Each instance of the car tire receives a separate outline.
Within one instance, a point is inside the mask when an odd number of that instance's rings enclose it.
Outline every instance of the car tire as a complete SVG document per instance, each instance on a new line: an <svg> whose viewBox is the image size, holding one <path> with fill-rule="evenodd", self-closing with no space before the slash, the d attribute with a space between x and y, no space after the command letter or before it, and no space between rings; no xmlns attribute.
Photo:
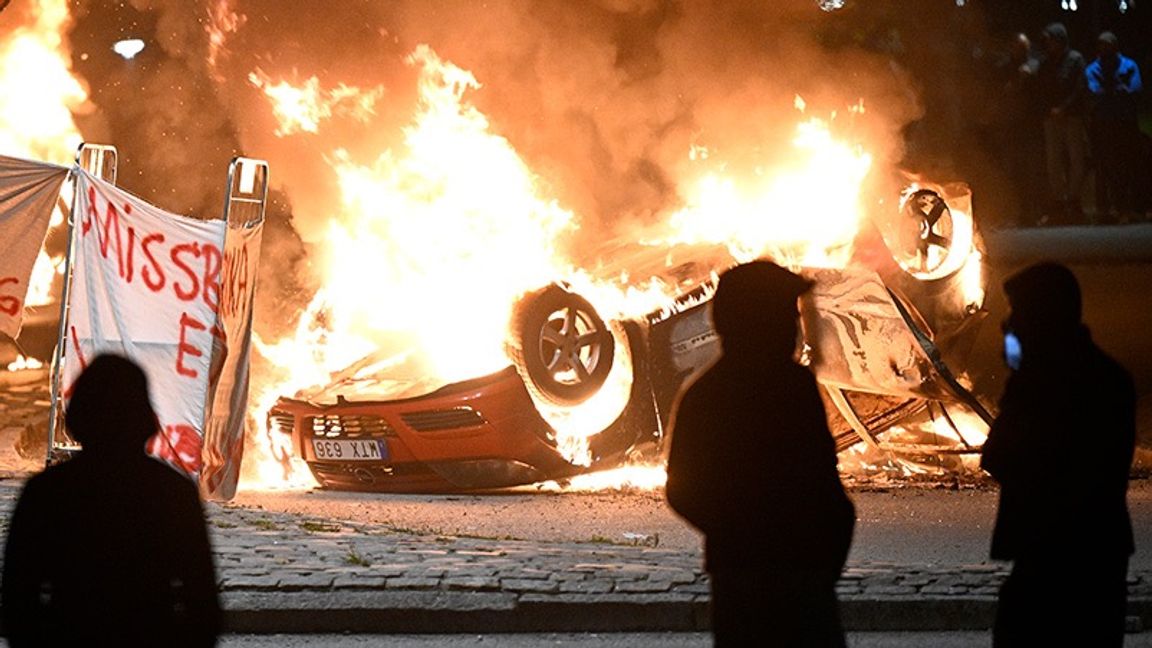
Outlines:
<svg viewBox="0 0 1152 648"><path fill-rule="evenodd" d="M559 286L553 285L522 298L513 315L510 353L531 394L539 400L561 406L578 405L595 395L607 378L613 366L615 341L612 330L586 299Z"/></svg>
<svg viewBox="0 0 1152 648"><path fill-rule="evenodd" d="M902 223L899 229L896 244L892 250L895 259L905 271L918 279L929 280L942 278L953 250L955 224L949 205L938 192L928 189L920 189L908 196L902 205L901 216Z"/></svg>

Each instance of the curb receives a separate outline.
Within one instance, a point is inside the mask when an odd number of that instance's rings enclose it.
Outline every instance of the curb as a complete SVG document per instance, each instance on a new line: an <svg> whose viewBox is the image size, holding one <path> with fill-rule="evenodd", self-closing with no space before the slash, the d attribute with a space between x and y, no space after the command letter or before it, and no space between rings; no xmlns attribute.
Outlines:
<svg viewBox="0 0 1152 648"><path fill-rule="evenodd" d="M432 592L355 592L227 593L222 596L225 610L225 632L236 634L398 634L685 632L706 632L710 628L706 598L680 595L527 595L440 591ZM984 631L992 627L997 599L985 596L942 598L904 597L863 598L842 597L841 612L845 631L857 632L942 631ZM1152 597L1129 600L1129 631L1141 631L1152 623Z"/></svg>

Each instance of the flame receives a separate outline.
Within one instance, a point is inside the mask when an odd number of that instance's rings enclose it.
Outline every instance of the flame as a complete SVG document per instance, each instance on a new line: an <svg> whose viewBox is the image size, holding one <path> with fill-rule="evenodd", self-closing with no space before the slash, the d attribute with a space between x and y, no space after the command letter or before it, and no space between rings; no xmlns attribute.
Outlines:
<svg viewBox="0 0 1152 648"><path fill-rule="evenodd" d="M654 464L650 465L629 465L618 468L579 475L573 477L565 483L547 482L541 485L541 489L546 490L569 492L586 492L610 490L653 490L664 487L666 480L666 472L664 464Z"/></svg>
<svg viewBox="0 0 1152 648"><path fill-rule="evenodd" d="M389 395L413 395L507 366L508 313L522 295L556 279L591 301L606 321L677 309L678 286L655 278L637 284L626 273L606 279L578 269L568 256L563 243L580 226L577 217L553 200L508 141L490 131L488 119L469 102L467 94L481 87L472 73L439 58L429 47L418 46L408 61L419 70L419 107L399 146L370 159L357 159L346 149L331 147L326 158L342 194L315 262L321 287L302 314L295 334L273 342L255 338L256 349L278 369L254 391L253 408L261 421L278 396L322 387L338 375L347 382L370 381ZM798 119L787 164L758 166L752 174L736 174L726 165L725 152L694 142L686 155L691 165L677 184L681 207L663 217L641 242L651 246L706 243L725 246L736 262L769 255L784 265L818 267L845 265L861 220L861 188L873 160L859 145L841 140L833 131L831 119ZM69 19L66 0L37 0L30 22L0 37L0 87L22 89L0 98L0 151L64 163L81 140L71 115L85 107L86 91L69 72L69 55L61 39ZM370 123L385 90L323 82L315 75L295 84L255 68L248 80L270 100L278 136L319 135L328 122L344 119ZM558 433L557 445L573 464L589 466L588 439L625 409L631 389L632 362L622 330L613 327L616 361L603 389L578 408L539 407ZM265 429L244 485L301 487L312 482L286 437ZM662 466L632 466L572 479L569 489L656 488L664 482ZM214 0L207 13L208 65L214 72L230 37L246 22L231 0ZM941 273L960 272L965 302L978 309L984 298L979 253L941 259ZM62 260L40 252L28 304L49 304ZM937 438L975 443L981 432L954 418L953 423L930 422ZM949 201L955 219L963 223L953 247L967 251L973 244L970 207ZM35 366L36 361L21 358L7 367ZM848 114L864 113L863 101L848 107ZM802 114L808 106L798 95L793 104ZM707 299L708 283L693 299Z"/></svg>
<svg viewBox="0 0 1152 648"><path fill-rule="evenodd" d="M85 89L70 73L68 49L64 45L61 35L65 32L69 19L66 0L39 0L35 5L31 21L0 37L0 87L7 89L0 96L0 150L6 154L66 164L81 140L71 114L81 109L88 98Z"/></svg>
<svg viewBox="0 0 1152 648"><path fill-rule="evenodd" d="M321 89L318 77L313 76L299 86L294 86L285 81L273 84L267 74L258 69L249 74L249 81L264 92L272 101L275 116L279 124L274 134L281 137L301 132L316 134L322 122L336 115L345 115L366 123L375 113L375 105L384 92L382 87L366 90L340 83L329 91Z"/></svg>
<svg viewBox="0 0 1152 648"><path fill-rule="evenodd" d="M277 394L323 385L337 372L372 352L394 360L395 390L416 382L433 389L423 378L430 375L440 384L494 372L510 364L505 348L511 307L521 295L571 273L572 265L558 249L559 236L575 228L575 216L538 192L536 178L506 140L490 132L487 118L466 100L466 93L480 86L471 73L440 59L430 48L420 45L408 59L419 71L420 105L399 149L383 151L375 160L359 161L340 148L328 156L343 197L337 213L331 215L319 261L322 287L305 312L294 337L258 347L277 366L290 367L291 375L258 402L268 403ZM278 96L291 98L290 105L309 107L319 83L311 81ZM301 122L300 113L278 107L282 130L321 121ZM265 91L290 85L264 83Z"/></svg>
<svg viewBox="0 0 1152 648"><path fill-rule="evenodd" d="M70 21L67 0L41 0L35 2L28 21L0 37L0 88L9 89L0 95L0 153L68 165L82 140L72 115L86 109L87 91L72 75L70 68L70 53L61 36L67 29ZM25 301L28 306L46 305L55 302L59 288L57 277L63 272L63 256L51 256L43 248L39 253L29 280L29 288ZM65 220L61 205L66 206L72 190L68 182L61 189L62 202L58 202L50 222L50 228L57 227Z"/></svg>
<svg viewBox="0 0 1152 648"><path fill-rule="evenodd" d="M19 355L16 360L7 364L5 369L8 371L16 371L28 369L39 369L43 368L44 364L38 360L34 358L25 357L24 355Z"/></svg>
<svg viewBox="0 0 1152 648"><path fill-rule="evenodd" d="M320 288L302 314L294 333L277 341L256 340L256 348L280 373L253 398L259 421L280 395L333 394L324 387L337 384L335 393L392 397L419 395L444 384L483 375L508 366L509 315L520 297L557 280L590 301L606 322L681 308L673 299L706 300L714 283L696 283L697 290L681 297L677 283L656 278L634 281L627 273L605 278L576 267L563 244L580 225L578 218L544 193L541 184L509 142L491 131L488 119L469 102L469 93L481 87L472 73L441 59L427 46L418 46L408 59L418 72L418 107L399 145L367 160L334 145L325 156L340 191L340 203L328 217L322 244L314 256ZM719 152L695 142L688 151L690 174L679 183L682 205L645 233L640 244L660 248L683 243L725 246L736 262L766 256L790 265L839 266L846 264L861 221L861 188L873 160L860 146L837 139L829 120L799 117L787 163L762 167L748 177L735 177ZM330 119L367 119L382 88L367 91L338 84L328 91L317 76L295 85L255 70L249 80L268 96L281 138L300 133L321 134ZM614 420L628 404L633 374L628 342L620 325L612 324L616 356L607 381L594 397L575 408L536 403L557 434L557 447L572 464L590 466L589 438ZM293 457L286 436L265 431L261 465L241 483L243 488L301 485L301 462ZM573 478L565 489L658 488L664 481L663 466L649 464ZM863 112L862 102L848 111Z"/></svg>
<svg viewBox="0 0 1152 648"><path fill-rule="evenodd" d="M247 16L234 10L232 0L218 0L208 9L209 17L204 29L208 36L209 50L207 60L209 69L215 71L219 61L226 53L226 44L230 34L237 32L247 21Z"/></svg>
<svg viewBox="0 0 1152 648"><path fill-rule="evenodd" d="M369 164L358 164L343 150L334 151L331 161L344 199L338 216L330 221L324 248L324 303L332 338L343 338L357 351L394 346L398 335L423 353L419 359L430 373L451 382L498 370L509 363L503 347L511 306L519 296L567 273L571 266L557 250L558 236L574 227L574 216L538 194L533 175L505 139L489 133L487 119L463 99L468 90L479 86L471 74L439 59L429 48L421 47L409 59L420 68L421 112L405 133L404 152L387 151ZM366 296L363 279L370 277L376 289Z"/></svg>
<svg viewBox="0 0 1152 648"><path fill-rule="evenodd" d="M987 438L989 427L976 413L961 405L952 403L933 407L930 414L920 415L886 430L880 440L881 449L874 448L862 441L840 453L838 463L839 472L866 479L885 478L904 479L922 476L938 476L944 473L955 474L959 473L980 474L978 450Z"/></svg>
<svg viewBox="0 0 1152 648"><path fill-rule="evenodd" d="M758 168L753 178L738 178L726 173L714 155L700 155L694 148L689 159L710 163L709 168L689 184L683 194L685 207L672 215L664 233L648 239L649 244L710 243L727 245L732 256L740 263L769 255L782 265L817 267L843 267L850 255L852 242L859 229L861 218L860 201L862 184L871 167L873 157L856 146L837 140L826 120L810 118L798 124L792 141L793 153L786 167L771 169ZM803 111L803 99L796 97L796 106Z"/></svg>
<svg viewBox="0 0 1152 648"><path fill-rule="evenodd" d="M51 304L55 301L57 287L54 282L58 276L62 276L64 268L64 256L51 257L42 248L37 257L29 281L29 286L25 301L26 306L39 306Z"/></svg>
<svg viewBox="0 0 1152 648"><path fill-rule="evenodd" d="M960 271L961 294L969 312L975 312L983 306L986 294L984 275L983 256L980 251L973 249L969 254L967 259Z"/></svg>

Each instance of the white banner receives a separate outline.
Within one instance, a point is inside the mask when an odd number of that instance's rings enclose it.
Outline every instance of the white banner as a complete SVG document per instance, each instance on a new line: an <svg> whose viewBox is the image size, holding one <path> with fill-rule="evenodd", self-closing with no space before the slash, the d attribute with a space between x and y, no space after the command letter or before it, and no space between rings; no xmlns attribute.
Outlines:
<svg viewBox="0 0 1152 648"><path fill-rule="evenodd" d="M68 173L68 168L44 163L0 156L0 331L13 338L19 335L23 318L24 302L29 286L29 277L46 235L52 211L60 195L60 188Z"/></svg>
<svg viewBox="0 0 1152 648"><path fill-rule="evenodd" d="M168 213L77 168L77 198L74 221L73 277L69 301L70 313L65 338L64 386L70 386L92 357L101 352L119 353L142 365L149 379L151 397L162 431L148 443L148 451L197 478L200 469L202 440L214 337L221 334L217 326L225 224L222 220L199 220Z"/></svg>
<svg viewBox="0 0 1152 648"><path fill-rule="evenodd" d="M222 368L213 374L219 378L211 387L203 456L204 460L201 484L205 497L218 500L229 500L235 495L242 460L247 409L253 303L259 264L263 225L263 221L249 226L229 226L226 240L218 321L222 333L213 362Z"/></svg>

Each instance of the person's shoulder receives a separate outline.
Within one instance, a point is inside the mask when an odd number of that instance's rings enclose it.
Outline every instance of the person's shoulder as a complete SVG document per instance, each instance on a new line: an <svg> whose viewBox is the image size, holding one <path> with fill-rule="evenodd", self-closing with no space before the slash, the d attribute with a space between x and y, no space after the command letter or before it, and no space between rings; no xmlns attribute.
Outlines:
<svg viewBox="0 0 1152 648"><path fill-rule="evenodd" d="M724 384L732 378L728 375L731 373L729 365L721 358L710 366L698 373L690 379L685 390L685 394L694 393L703 393L715 389L719 386Z"/></svg>
<svg viewBox="0 0 1152 648"><path fill-rule="evenodd" d="M28 479L26 483L26 487L30 486L40 488L74 479L79 475L86 472L88 468L87 463L79 456L63 462L51 465Z"/></svg>
<svg viewBox="0 0 1152 648"><path fill-rule="evenodd" d="M1094 344L1094 364L1099 380L1116 388L1134 392L1134 381L1130 371L1122 364L1099 347Z"/></svg>
<svg viewBox="0 0 1152 648"><path fill-rule="evenodd" d="M187 476L168 464L150 456L146 456L135 466L140 478L147 481L152 485L162 487L170 491L188 491L198 493L195 483Z"/></svg>
<svg viewBox="0 0 1152 648"><path fill-rule="evenodd" d="M20 494L22 499L52 500L62 495L66 497L76 491L78 482L82 481L83 465L79 464L75 458L59 464L52 465L27 479Z"/></svg>
<svg viewBox="0 0 1152 648"><path fill-rule="evenodd" d="M26 480L23 486L22 490L25 495L31 492L35 492L49 487L60 480L63 474L61 470L62 465L48 466L42 471L33 475Z"/></svg>

